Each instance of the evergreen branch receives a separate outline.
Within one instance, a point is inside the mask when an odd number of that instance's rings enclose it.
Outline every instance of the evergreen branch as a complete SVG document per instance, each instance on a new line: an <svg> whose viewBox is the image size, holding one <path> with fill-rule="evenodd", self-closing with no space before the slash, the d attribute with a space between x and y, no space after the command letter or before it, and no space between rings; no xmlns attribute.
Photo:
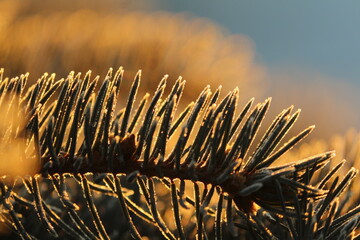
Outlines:
<svg viewBox="0 0 360 240"><path fill-rule="evenodd" d="M287 237L295 239L349 237L356 230L359 223L358 206L342 216L336 215L346 202L340 202L339 198L358 172L351 168L340 183L336 177L328 190L325 186L345 163L339 163L318 183L311 185L313 176L334 157L334 152L327 152L294 162L276 166L271 165L310 133L314 127L309 127L280 147L281 142L299 117L300 111L292 112L292 106L280 113L271 124L255 148L253 143L271 103L270 98L256 105L251 109L254 99L250 100L236 116L239 93L237 88L229 93L220 102L220 87L212 94L209 85L202 91L197 100L190 104L175 118L185 83L180 77L166 96L167 75L161 80L152 98L147 94L140 100L137 109L133 110L140 84L141 72L137 74L130 90L126 106L115 115L115 107L119 96L123 73L121 68L114 74L111 68L99 90L94 91L99 78L92 79L89 71L83 78L71 72L65 80L55 81L55 75L45 75L25 92L28 75L12 79L3 79L3 69L0 73L0 106L5 112L5 118L12 120L23 115L26 121L23 125L8 124L1 132L1 149L20 140L26 144L19 157L22 163L33 161L37 171L24 173L35 177L23 178L22 184L1 183L1 215L5 222L13 224L11 228L23 239L32 239L32 235L24 224L28 220L20 217L19 206L25 206L31 211L36 212L42 227L53 237L60 237L60 233L71 237L89 239L110 239L112 235L99 215L92 192L118 199L128 229L134 238L139 239L147 231L137 225L139 217L158 229L162 236L168 239L183 239L196 235L198 239L210 239L210 234L218 239L231 235L236 236L239 229L245 229L247 236L263 239ZM159 210L157 192L154 179L161 179L163 184L169 188L173 208L174 230L166 222ZM84 194L94 225L90 227L77 203L76 190L70 190L75 197L71 200L65 181L67 175ZM189 209L186 201L195 212L196 224L185 228L182 223L181 207ZM193 182L194 200L185 194L185 181ZM39 187L38 180L52 180L44 185L53 187L46 192ZM120 182L122 178L134 189L129 196ZM27 190L28 199L18 195L19 188ZM209 217L214 218L213 231L208 231ZM226 218L222 217L223 201L226 201ZM50 199L52 190L58 196L57 201ZM58 97L52 104L48 102L53 95ZM175 184L175 179L180 180L180 191ZM62 214L55 212L57 208L66 211ZM199 184L205 185L201 195ZM135 199L141 193L145 198ZM136 179L137 187L130 184ZM92 175L92 180L88 179L85 174ZM232 211L235 203L237 215ZM149 211L144 210L144 201ZM179 134L174 133L180 128ZM217 203L212 205L214 198Z"/></svg>

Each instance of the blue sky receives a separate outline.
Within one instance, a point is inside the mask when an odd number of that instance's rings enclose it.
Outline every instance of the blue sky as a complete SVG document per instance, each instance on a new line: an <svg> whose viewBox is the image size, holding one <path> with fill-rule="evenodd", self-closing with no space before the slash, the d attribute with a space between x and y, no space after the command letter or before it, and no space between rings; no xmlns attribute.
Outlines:
<svg viewBox="0 0 360 240"><path fill-rule="evenodd" d="M190 12L196 16L208 18L226 28L232 33L247 35L255 44L257 59L269 67L279 67L288 66L317 72L340 80L347 81L360 85L360 1L353 0L347 1L320 0L314 1L309 0L293 1L277 0L273 1L249 0L242 1L236 0L220 1L216 0L200 1L193 0L171 1L158 0L158 8L175 12Z"/></svg>
<svg viewBox="0 0 360 240"><path fill-rule="evenodd" d="M183 0L179 1L163 0L154 0L156 4L155 10L163 10L177 13L188 12L195 17L201 17L209 19L227 30L231 34L245 35L253 42L256 62L265 66L269 74L269 86L263 97L270 96L277 96L273 100L273 108L277 111L287 106L291 103L303 109L302 126L315 123L321 136L328 137L335 133L344 133L350 128L360 129L360 113L359 109L360 95L360 1L356 0L341 1L329 0L302 0L298 1L280 0L228 0L224 1L216 0Z"/></svg>

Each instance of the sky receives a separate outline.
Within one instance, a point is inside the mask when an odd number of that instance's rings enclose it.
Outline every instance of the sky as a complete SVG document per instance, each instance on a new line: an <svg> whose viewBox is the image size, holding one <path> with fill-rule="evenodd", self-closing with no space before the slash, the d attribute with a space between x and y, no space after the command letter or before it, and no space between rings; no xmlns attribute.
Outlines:
<svg viewBox="0 0 360 240"><path fill-rule="evenodd" d="M246 35L254 42L258 60L270 67L288 66L292 68L301 68L317 72L360 85L360 31L357 26L360 22L360 1L353 0L347 1L320 0L316 1L307 0L293 1L277 0L273 1L255 0L232 0L222 1L210 0L205 2L197 0L185 0L181 1L158 1L157 8L177 12L189 12L199 17L208 18L225 27L232 33Z"/></svg>
<svg viewBox="0 0 360 240"><path fill-rule="evenodd" d="M293 1L277 0L272 1L258 0L230 0L224 1L210 0L206 1L192 0L174 1L156 0L156 10L162 10L176 13L187 12L194 16L208 19L223 27L231 34L240 34L248 37L253 45L256 62L266 67L268 83L263 97L270 96L276 96L273 100L273 106L276 112L292 103L303 110L303 125L315 123L321 136L329 137L333 132L342 134L350 128L360 129L360 31L358 26L360 22L360 1L353 0L345 1L321 0L314 1L310 0Z"/></svg>

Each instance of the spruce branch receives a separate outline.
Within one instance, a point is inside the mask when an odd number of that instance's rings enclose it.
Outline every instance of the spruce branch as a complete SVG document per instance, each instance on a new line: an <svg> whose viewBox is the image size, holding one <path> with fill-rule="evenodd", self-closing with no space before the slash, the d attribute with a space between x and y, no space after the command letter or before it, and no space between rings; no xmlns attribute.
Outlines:
<svg viewBox="0 0 360 240"><path fill-rule="evenodd" d="M115 113L124 71L121 67L115 73L110 69L98 91L94 90L100 78L91 79L91 71L82 76L71 72L66 79L55 81L55 76L46 74L25 91L28 74L12 79L0 77L0 105L10 123L1 130L1 150L10 144L18 147L19 164L32 163L33 168L22 173L22 184L10 184L8 169L1 169L1 217L22 239L31 239L32 235L24 224L26 219L16 212L23 207L36 213L41 226L53 237L80 237L84 239L109 239L123 231L129 232L133 238L140 239L147 231L138 222L152 225L164 238L171 239L192 237L196 235L197 239L207 239L210 234L221 240L224 234L237 235L239 227L253 238L267 239L287 237L292 239L350 237L359 225L358 207L339 217L336 213L340 205L339 198L357 174L357 170L351 168L340 183L336 177L329 189L324 187L344 164L339 164L320 182L311 185L311 180L316 172L324 167L336 155L332 151L323 153L290 163L274 166L274 162L308 135L314 127L309 127L285 143L281 142L299 117L300 110L293 112L292 106L278 114L255 148L254 142L270 105L270 98L250 109L255 99L250 100L236 117L239 94L237 87L219 101L220 87L213 94L208 86L202 91L197 100L191 103L177 116L180 101L186 82L180 77L166 95L167 75L161 80L152 98L147 94L140 100L137 110L133 110L141 80L141 71L137 73L124 108ZM99 194L115 199L126 224L115 231L105 224L106 211L95 201L105 201ZM169 199L173 208L174 227L169 226L159 209L157 184L163 184L169 188ZM188 209L192 206L196 225L186 228L183 224L181 210ZM192 182L193 197L185 193L185 184ZM76 192L83 192L85 201L80 207L76 202L81 201ZM21 115L25 116L25 122L16 125L14 120ZM214 218L213 230L208 231L209 218ZM226 203L226 217L223 217L223 203ZM133 194L128 195L127 185L131 186ZM83 216L86 210L84 203L88 206L87 218ZM19 195L25 188L27 193L24 197ZM42 181L45 190L40 187L38 181ZM180 189L175 185L180 180ZM61 215L56 209L63 209Z"/></svg>

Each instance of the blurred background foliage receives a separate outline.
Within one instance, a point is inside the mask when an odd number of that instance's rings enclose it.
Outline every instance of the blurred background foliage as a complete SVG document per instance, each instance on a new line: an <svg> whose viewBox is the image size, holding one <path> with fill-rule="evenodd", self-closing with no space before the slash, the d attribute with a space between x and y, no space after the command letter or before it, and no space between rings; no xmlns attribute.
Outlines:
<svg viewBox="0 0 360 240"><path fill-rule="evenodd" d="M173 14L165 12L153 12L135 11L130 3L122 4L116 3L114 8L111 2L100 3L93 1L89 4L74 4L72 0L64 3L44 3L38 0L34 5L32 1L6 1L2 3L0 51L1 56L0 65L6 69L8 75L18 75L27 71L31 72L33 81L44 72L56 72L59 76L64 77L72 70L85 72L91 69L96 74L104 75L110 65L116 68L121 65L125 68L127 76L134 76L138 69L142 70L147 79L143 81L148 91L154 90L156 84L165 74L169 74L172 83L180 76L186 77L188 87L193 90L185 93L195 98L206 84L217 85L223 84L226 91L233 89L234 81L242 88L246 89L243 95L245 100L254 94L263 78L263 68L253 62L254 54L250 40L243 36L237 36L226 34L223 29L208 20L196 18L187 14Z"/></svg>

